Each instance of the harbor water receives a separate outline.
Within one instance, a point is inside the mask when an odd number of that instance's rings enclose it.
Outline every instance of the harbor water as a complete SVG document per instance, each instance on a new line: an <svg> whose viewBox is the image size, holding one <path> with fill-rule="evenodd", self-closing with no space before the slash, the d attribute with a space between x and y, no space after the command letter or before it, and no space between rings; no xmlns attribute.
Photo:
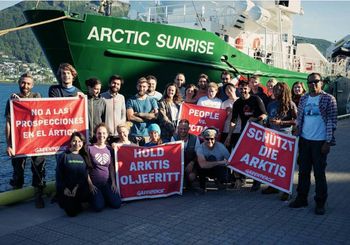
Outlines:
<svg viewBox="0 0 350 245"><path fill-rule="evenodd" d="M5 111L6 103L11 93L19 92L18 83L0 83L0 105L1 103L0 112L0 128L1 132L0 143L0 160L1 164L0 175L0 192L2 192L13 189L9 184L9 182L12 177L12 168L11 161L10 157L6 154L6 147L7 149L5 134ZM45 180L48 181L54 180L55 172L55 166L56 164L54 156L46 156L46 176ZM30 158L27 158L25 170L25 182L24 186L31 186L32 176L30 165L31 165ZM44 97L48 97L48 91L49 85L35 85L33 89L34 92L38 92Z"/></svg>

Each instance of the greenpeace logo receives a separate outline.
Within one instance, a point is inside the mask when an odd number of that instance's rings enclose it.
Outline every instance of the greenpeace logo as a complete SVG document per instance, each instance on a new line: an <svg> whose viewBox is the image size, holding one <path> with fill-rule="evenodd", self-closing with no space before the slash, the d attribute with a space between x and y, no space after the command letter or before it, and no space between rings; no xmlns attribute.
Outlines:
<svg viewBox="0 0 350 245"><path fill-rule="evenodd" d="M161 189L145 190L141 190L137 192L137 196L152 195L160 194L164 193L165 189L163 189L165 188Z"/></svg>

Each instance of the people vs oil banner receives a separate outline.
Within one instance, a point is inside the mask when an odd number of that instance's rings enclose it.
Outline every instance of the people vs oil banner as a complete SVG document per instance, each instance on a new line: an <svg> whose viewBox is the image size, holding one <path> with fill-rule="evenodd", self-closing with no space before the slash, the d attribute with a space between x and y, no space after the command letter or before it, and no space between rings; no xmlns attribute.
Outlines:
<svg viewBox="0 0 350 245"><path fill-rule="evenodd" d="M165 197L176 194L182 194L183 178L183 142L174 142L152 147L126 146L120 146L116 152L116 174L117 184L121 198L124 201L151 198Z"/></svg>
<svg viewBox="0 0 350 245"><path fill-rule="evenodd" d="M233 170L285 192L291 193L292 190L294 170L298 145L298 141L296 137L273 130L254 123L249 122L245 128L229 159L229 167Z"/></svg>
<svg viewBox="0 0 350 245"><path fill-rule="evenodd" d="M29 156L54 154L67 148L71 134L76 131L81 132L87 136L88 123L87 116L87 103L86 98L80 97L71 97L67 98L44 98L10 100L11 124L11 129L12 145L16 156L24 155Z"/></svg>
<svg viewBox="0 0 350 245"><path fill-rule="evenodd" d="M187 103L183 103L181 111L181 119L187 119L190 124L190 130L189 132L197 136L199 136L203 130L209 127L213 127L219 130L219 134L223 130L227 114L226 110L206 107L196 105Z"/></svg>

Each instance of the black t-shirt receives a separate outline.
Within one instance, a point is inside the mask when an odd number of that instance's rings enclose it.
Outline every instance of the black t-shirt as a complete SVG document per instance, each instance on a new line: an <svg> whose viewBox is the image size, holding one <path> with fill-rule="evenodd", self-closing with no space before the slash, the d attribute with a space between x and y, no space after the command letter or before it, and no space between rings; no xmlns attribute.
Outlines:
<svg viewBox="0 0 350 245"><path fill-rule="evenodd" d="M40 93L31 92L27 97L22 97L24 96L19 93L16 93L16 95L17 95L21 98L41 98L41 97ZM5 116L8 121L10 120L10 106L9 99L6 104L5 112Z"/></svg>
<svg viewBox="0 0 350 245"><path fill-rule="evenodd" d="M239 98L235 103L234 102L231 122L234 122L238 117L239 116L241 120L242 124L241 131L242 132L247 123L248 119L252 117L256 118L262 115L263 114L267 114L265 107L261 99L255 95L251 95L248 99L244 100L245 99Z"/></svg>

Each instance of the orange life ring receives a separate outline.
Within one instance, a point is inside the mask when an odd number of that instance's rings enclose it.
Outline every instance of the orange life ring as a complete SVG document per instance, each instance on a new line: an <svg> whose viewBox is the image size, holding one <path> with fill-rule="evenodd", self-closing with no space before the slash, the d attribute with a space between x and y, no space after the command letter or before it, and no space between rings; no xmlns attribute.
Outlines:
<svg viewBox="0 0 350 245"><path fill-rule="evenodd" d="M260 38L255 38L253 42L253 46L252 44L253 49L257 49L260 48L261 43L260 42Z"/></svg>
<svg viewBox="0 0 350 245"><path fill-rule="evenodd" d="M235 47L238 49L243 49L244 45L244 41L243 38L239 37L237 39L236 37L235 43Z"/></svg>

